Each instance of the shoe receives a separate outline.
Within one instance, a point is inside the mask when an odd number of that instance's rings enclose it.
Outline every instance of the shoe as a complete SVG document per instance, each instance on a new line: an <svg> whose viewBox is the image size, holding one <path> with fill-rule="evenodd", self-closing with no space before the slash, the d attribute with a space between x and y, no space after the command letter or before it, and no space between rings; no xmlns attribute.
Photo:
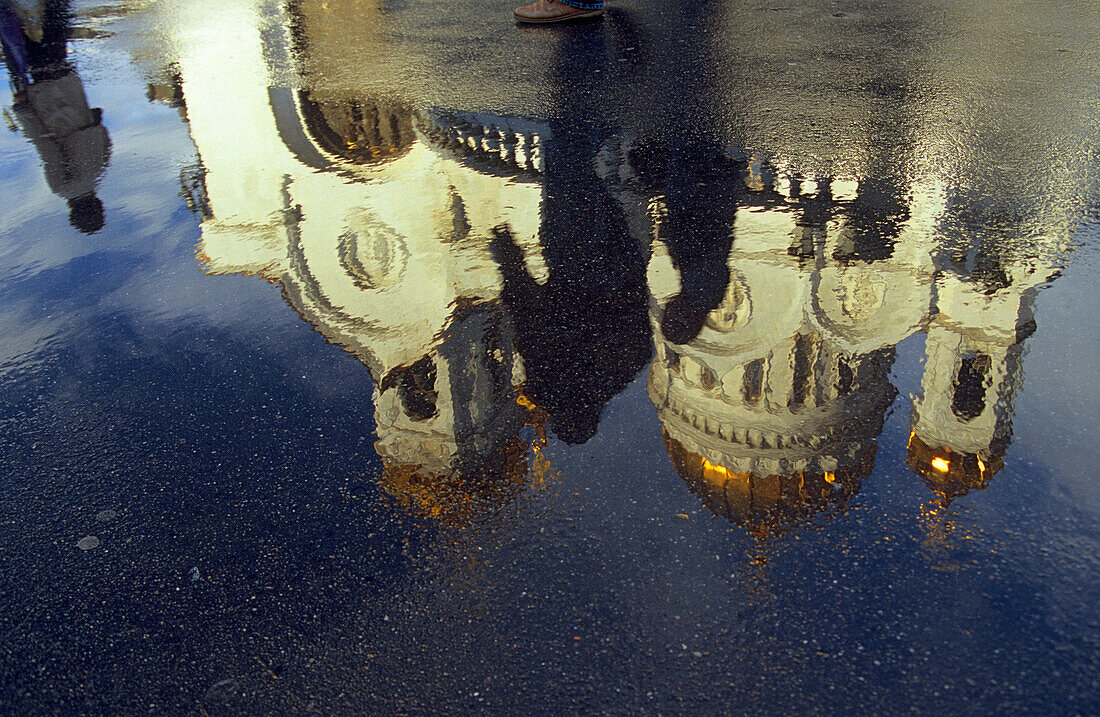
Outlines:
<svg viewBox="0 0 1100 717"><path fill-rule="evenodd" d="M538 0L533 4L517 8L514 12L515 19L520 22L533 23L553 23L588 18L594 18L603 15L604 9L584 9L571 6L555 0Z"/></svg>

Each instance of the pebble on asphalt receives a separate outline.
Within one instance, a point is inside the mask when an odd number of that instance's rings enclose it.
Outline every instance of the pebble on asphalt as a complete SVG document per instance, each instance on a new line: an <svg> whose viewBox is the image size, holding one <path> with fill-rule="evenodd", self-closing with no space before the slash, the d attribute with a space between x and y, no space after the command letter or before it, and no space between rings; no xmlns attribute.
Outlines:
<svg viewBox="0 0 1100 717"><path fill-rule="evenodd" d="M95 536L86 536L79 541L77 545L80 549L85 551L97 548L100 544L99 538Z"/></svg>

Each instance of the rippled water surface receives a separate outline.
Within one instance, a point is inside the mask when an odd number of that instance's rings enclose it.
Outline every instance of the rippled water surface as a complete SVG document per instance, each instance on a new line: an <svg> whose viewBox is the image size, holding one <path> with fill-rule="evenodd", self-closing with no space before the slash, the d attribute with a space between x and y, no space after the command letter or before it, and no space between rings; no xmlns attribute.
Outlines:
<svg viewBox="0 0 1100 717"><path fill-rule="evenodd" d="M0 707L10 713L776 713L1100 713L1100 450L1093 434L1100 415L1100 296L1090 272L1100 266L1100 10L1092 0L615 2L602 20L570 27L515 27L509 3L365 0L0 1L9 89L0 92Z"/></svg>

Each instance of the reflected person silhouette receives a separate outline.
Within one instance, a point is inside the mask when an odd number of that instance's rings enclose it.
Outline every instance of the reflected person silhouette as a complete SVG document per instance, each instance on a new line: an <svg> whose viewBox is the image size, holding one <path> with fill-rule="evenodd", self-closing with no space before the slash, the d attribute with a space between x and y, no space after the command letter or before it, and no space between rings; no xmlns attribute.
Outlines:
<svg viewBox="0 0 1100 717"><path fill-rule="evenodd" d="M680 275L680 291L665 305L660 327L664 337L675 344L687 344L699 334L707 317L723 300L730 280L728 260L733 238L732 232L737 206L739 171L716 141L698 130L689 130L687 134L641 147L634 151L630 161L644 182L660 192L664 200L664 215L660 234Z"/></svg>
<svg viewBox="0 0 1100 717"><path fill-rule="evenodd" d="M16 89L14 111L25 136L34 144L41 158L46 179L52 191L66 200L69 208L69 222L79 231L90 235L99 231L105 224L103 203L96 195L97 184L109 161L110 149L109 135L101 122L102 109L89 107L81 79L67 61L66 50L70 19L68 2L50 1L36 7L39 12L18 17L6 1L0 10L4 16L5 55ZM23 53L18 53L19 44L10 32L13 18L19 21Z"/></svg>
<svg viewBox="0 0 1100 717"><path fill-rule="evenodd" d="M612 133L600 100L606 93L600 70L608 65L604 31L597 25L564 27L553 73L558 91L556 109L550 120L550 135L543 148L544 198L539 238L549 276L545 284L538 284L526 270L521 252L505 227L496 228L491 246L503 276L502 298L516 326L516 343L525 364L527 397L547 411L552 432L567 443L583 443L595 434L603 406L632 380L649 361L652 346L646 308L645 259L638 243L631 237L624 212L596 174L597 150Z"/></svg>
<svg viewBox="0 0 1100 717"><path fill-rule="evenodd" d="M66 44L69 33L69 0L47 0L43 2L13 2L9 0L0 0L0 39L3 45L5 60L15 89L16 101L22 101L22 94L32 81L43 81L55 78L69 70L66 60Z"/></svg>
<svg viewBox="0 0 1100 717"><path fill-rule="evenodd" d="M13 93L18 101L22 100L22 95L29 81L29 64L27 53L26 41L20 20L7 0L0 0L0 45L13 87Z"/></svg>
<svg viewBox="0 0 1100 717"><path fill-rule="evenodd" d="M624 158L650 205L659 207L658 236L667 246L681 279L680 291L665 305L660 327L665 338L675 344L687 344L698 335L709 313L723 301L730 278L728 262L741 183L739 165L729 155L718 129L726 122L714 105L717 83L706 32L699 31L711 21L710 3L702 2L670 9L669 28L679 28L673 44L663 35L642 40L647 45L642 80L647 87L642 96L648 98L636 111L631 130L640 138L626 150ZM611 26L630 25L617 13L611 15Z"/></svg>

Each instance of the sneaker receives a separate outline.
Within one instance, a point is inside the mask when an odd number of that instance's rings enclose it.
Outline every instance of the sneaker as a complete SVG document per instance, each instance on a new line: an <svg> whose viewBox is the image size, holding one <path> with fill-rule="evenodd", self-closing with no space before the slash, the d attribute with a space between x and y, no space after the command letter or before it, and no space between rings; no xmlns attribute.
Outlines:
<svg viewBox="0 0 1100 717"><path fill-rule="evenodd" d="M584 9L571 6L555 0L538 0L533 4L517 8L513 13L517 21L529 23L553 23L588 18L594 18L603 15L604 9Z"/></svg>

